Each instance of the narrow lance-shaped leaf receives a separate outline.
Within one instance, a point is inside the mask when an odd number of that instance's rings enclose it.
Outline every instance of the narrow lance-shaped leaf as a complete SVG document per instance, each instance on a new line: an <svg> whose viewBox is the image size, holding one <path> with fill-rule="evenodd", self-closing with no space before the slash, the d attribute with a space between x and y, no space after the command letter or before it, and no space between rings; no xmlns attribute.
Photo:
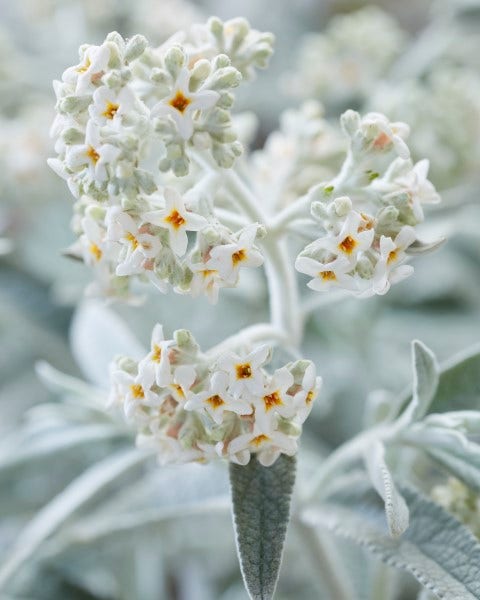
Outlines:
<svg viewBox="0 0 480 600"><path fill-rule="evenodd" d="M410 509L410 526L402 536L394 539L387 534L383 507L378 498L362 478L356 478L338 487L327 501L305 510L301 516L302 520L311 526L323 527L364 547L391 566L410 572L423 585L443 600L478 600L480 596L480 543L467 528L445 510L410 487L399 487Z"/></svg>
<svg viewBox="0 0 480 600"><path fill-rule="evenodd" d="M391 474L385 460L385 449L382 443L376 441L365 451L365 462L369 476L375 489L384 501L389 532L392 537L398 537L408 528L409 522L409 511L404 499L398 491L395 485Z"/></svg>
<svg viewBox="0 0 480 600"><path fill-rule="evenodd" d="M432 351L419 341L415 340L412 344L413 384L413 395L412 400L407 410L407 417L410 422L419 420L425 416L436 393L439 381L439 368L435 356Z"/></svg>
<svg viewBox="0 0 480 600"><path fill-rule="evenodd" d="M263 467L254 456L246 466L231 465L230 472L234 520L238 550L244 582L252 600L270 600L273 596L278 578L287 526L290 515L290 501L295 479L296 457L289 457L282 454L272 466Z"/></svg>
<svg viewBox="0 0 480 600"><path fill-rule="evenodd" d="M27 563L32 560L39 547L66 522L90 502L109 489L124 476L143 469L142 465L151 454L132 450L127 452L122 451L98 463L83 473L49 503L30 521L19 535L0 571L0 590L4 590L18 571Z"/></svg>

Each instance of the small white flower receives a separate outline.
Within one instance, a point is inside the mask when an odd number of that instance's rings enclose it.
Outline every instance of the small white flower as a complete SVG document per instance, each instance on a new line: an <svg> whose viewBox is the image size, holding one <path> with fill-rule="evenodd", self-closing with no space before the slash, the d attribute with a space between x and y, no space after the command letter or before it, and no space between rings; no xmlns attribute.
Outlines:
<svg viewBox="0 0 480 600"><path fill-rule="evenodd" d="M170 116L176 124L180 135L184 140L190 139L193 134L194 128L193 118L196 111L212 108L216 103L221 95L217 92L212 90L200 90L192 93L189 88L191 73L185 66L180 71L174 86L171 95L163 99L153 107L151 113L153 117L159 117Z"/></svg>
<svg viewBox="0 0 480 600"><path fill-rule="evenodd" d="M348 274L352 269L352 265L349 260L341 256L330 262L322 263L314 259L300 255L296 260L295 265L296 270L314 278L308 282L307 286L316 291L324 292L329 290L333 287L335 287L351 291L355 291L357 287L355 278Z"/></svg>
<svg viewBox="0 0 480 600"><path fill-rule="evenodd" d="M361 129L368 139L371 137L371 132L374 131L375 135L371 143L371 148L376 151L388 150L392 145L400 158L407 159L410 157L410 152L408 147L403 138L408 136L410 129L407 124L400 122L391 123L386 116L380 113L371 112L365 115L361 121Z"/></svg>
<svg viewBox="0 0 480 600"><path fill-rule="evenodd" d="M295 421L302 425L309 415L313 406L313 402L318 395L322 384L322 378L316 376L316 372L315 365L312 363L306 368L302 383L302 389L296 393L294 397L295 415Z"/></svg>
<svg viewBox="0 0 480 600"><path fill-rule="evenodd" d="M263 257L259 251L253 246L257 232L257 224L252 224L244 229L239 237L237 242L216 246L210 251L210 258L206 264L208 268L217 270L225 281L231 284L235 283L238 277L238 272L241 267L257 267L263 264Z"/></svg>
<svg viewBox="0 0 480 600"><path fill-rule="evenodd" d="M263 466L271 466L282 453L292 457L297 451L297 440L279 431L269 431L266 433L257 427L251 433L243 434L233 439L228 445L227 452L231 460L240 464L244 464L248 463L250 457L250 453L256 453L259 461Z"/></svg>
<svg viewBox="0 0 480 600"><path fill-rule="evenodd" d="M187 250L188 240L187 231L198 231L207 225L207 220L202 216L187 210L180 194L172 188L165 188L164 194L165 202L165 208L161 210L149 211L142 216L146 221L160 227L168 229L170 245L174 253L178 256L183 256Z"/></svg>
<svg viewBox="0 0 480 600"><path fill-rule="evenodd" d="M229 378L226 372L218 371L212 375L209 388L196 394L189 394L188 399L184 406L185 410L189 411L206 412L213 420L217 424L221 424L223 420L224 412L229 411L233 412L239 415L244 415L251 414L253 409L250 403L240 399L235 399L228 390Z"/></svg>
<svg viewBox="0 0 480 600"><path fill-rule="evenodd" d="M93 102L89 107L89 113L91 118L97 125L102 126L114 122L133 109L135 105L135 95L130 87L126 86L117 91L106 86L102 86L95 91L93 95Z"/></svg>
<svg viewBox="0 0 480 600"><path fill-rule="evenodd" d="M115 162L121 154L121 150L111 144L103 144L101 140L100 132L97 126L91 121L89 121L86 129L85 144L77 145L67 146L66 150L65 161L67 167L73 170L77 170L81 167L87 167L91 179L101 183L107 180L107 166Z"/></svg>
<svg viewBox="0 0 480 600"><path fill-rule="evenodd" d="M89 265L95 267L105 263L105 259L108 252L105 237L106 232L99 224L96 220L89 216L87 216L81 219L81 225L84 232L80 237L79 240L82 251L84 262Z"/></svg>
<svg viewBox="0 0 480 600"><path fill-rule="evenodd" d="M250 353L242 356L234 353L229 353L224 355L218 359L217 364L218 368L228 373L230 381L230 390L234 397L238 399L243 394L248 398L261 395L263 393L265 376L261 368L263 364L267 361L270 351L268 346L264 345Z"/></svg>
<svg viewBox="0 0 480 600"><path fill-rule="evenodd" d="M137 225L131 216L121 210L119 206L108 209L106 219L107 227L107 238L113 242L119 242L121 246L119 257L119 263L116 269L117 276L125 276L140 273L146 270L152 270L154 259L157 255L161 247L159 239L147 232Z"/></svg>
<svg viewBox="0 0 480 600"><path fill-rule="evenodd" d="M171 464L181 464L201 460L204 455L204 451L196 448L190 448L186 449L177 438L162 432L152 435L137 435L136 442L138 447L151 449L157 451L157 458L160 465L165 466Z"/></svg>
<svg viewBox="0 0 480 600"><path fill-rule="evenodd" d="M157 407L161 405L164 398L151 391L149 387L143 382L141 376L134 376L122 370L115 370L111 375L112 389L112 393L109 404L122 402L126 419L131 420L138 408L142 406Z"/></svg>
<svg viewBox="0 0 480 600"><path fill-rule="evenodd" d="M406 190L409 196L414 216L418 222L422 222L424 217L422 204L432 204L440 202L440 197L432 183L428 180L429 162L426 158L416 163L412 170L404 176L397 179L396 183Z"/></svg>
<svg viewBox="0 0 480 600"><path fill-rule="evenodd" d="M197 376L195 368L191 365L180 365L175 369L172 383L167 386L174 399L183 407L185 403L189 392Z"/></svg>
<svg viewBox="0 0 480 600"><path fill-rule="evenodd" d="M262 395L255 399L255 423L264 431L270 431L275 423L276 414L278 414L285 418L290 418L294 415L293 398L287 392L294 382L294 378L290 371L285 367L277 370L265 387Z"/></svg>
<svg viewBox="0 0 480 600"><path fill-rule="evenodd" d="M375 268L373 283L373 289L376 294L383 295L389 291L391 284L397 283L412 274L414 269L409 265L400 265L406 258L405 250L416 240L416 234L414 229L409 226L404 226L393 241L390 237L382 236L380 240L380 258Z"/></svg>
<svg viewBox="0 0 480 600"><path fill-rule="evenodd" d="M88 93L91 89L93 85L99 82L108 64L110 57L110 49L105 43L100 46L89 46L83 50L83 54L81 62L77 65L69 68L63 73L62 78L63 82L74 84L76 94L81 95Z"/></svg>
<svg viewBox="0 0 480 600"><path fill-rule="evenodd" d="M206 294L211 304L216 304L218 300L219 290L223 285L223 281L217 269L209 269L206 264L202 262L198 263L191 263L189 266L193 274L190 286L191 293L194 298L202 294Z"/></svg>
<svg viewBox="0 0 480 600"><path fill-rule="evenodd" d="M339 234L333 238L329 237L319 240L318 245L328 249L334 254L344 256L354 265L358 252L367 250L372 244L375 232L373 228L367 229L362 229L361 225L364 220L360 214L352 210L348 214Z"/></svg>
<svg viewBox="0 0 480 600"><path fill-rule="evenodd" d="M174 342L173 340L165 340L162 325L156 324L153 330L151 338L151 349L147 356L139 362L138 369L139 374L147 384L152 385L154 382L161 387L169 385L172 381L171 368L169 356L170 348Z"/></svg>

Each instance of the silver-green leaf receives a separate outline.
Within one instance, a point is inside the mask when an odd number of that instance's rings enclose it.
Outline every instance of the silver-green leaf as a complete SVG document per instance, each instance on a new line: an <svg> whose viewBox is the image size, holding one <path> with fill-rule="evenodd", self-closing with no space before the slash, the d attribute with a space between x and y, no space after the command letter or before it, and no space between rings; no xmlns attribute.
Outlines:
<svg viewBox="0 0 480 600"><path fill-rule="evenodd" d="M278 578L286 532L290 514L290 501L295 479L296 462L295 457L289 457L282 454L272 466L263 467L254 456L246 466L231 465L230 472L234 521L238 551L245 585L252 600L270 600L273 596Z"/></svg>
<svg viewBox="0 0 480 600"><path fill-rule="evenodd" d="M415 339L412 344L413 384L413 396L409 411L412 422L423 418L427 412L438 388L439 378L439 370L436 358L432 351L421 342Z"/></svg>
<svg viewBox="0 0 480 600"><path fill-rule="evenodd" d="M410 487L400 487L400 491L405 499L410 510L410 526L402 536L394 539L388 535L382 502L366 482L356 479L336 489L326 502L304 511L302 518L305 523L315 527L324 527L341 536L350 539L381 558L385 563L413 574L420 583L443 600L478 600L480 596L480 543L467 528L441 507Z"/></svg>

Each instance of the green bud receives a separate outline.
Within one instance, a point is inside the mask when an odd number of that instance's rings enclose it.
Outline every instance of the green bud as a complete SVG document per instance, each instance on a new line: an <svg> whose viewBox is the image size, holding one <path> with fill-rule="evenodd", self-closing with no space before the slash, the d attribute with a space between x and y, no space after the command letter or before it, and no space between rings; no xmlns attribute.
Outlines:
<svg viewBox="0 0 480 600"><path fill-rule="evenodd" d="M84 143L85 139L85 134L81 131L75 128L69 128L64 130L62 134L62 138L65 144L70 145L76 144L80 144Z"/></svg>
<svg viewBox="0 0 480 600"><path fill-rule="evenodd" d="M134 35L127 43L125 53L125 58L127 62L131 62L141 56L141 55L145 50L148 44L147 40L144 36L140 35Z"/></svg>
<svg viewBox="0 0 480 600"><path fill-rule="evenodd" d="M167 52L164 60L166 68L174 80L176 79L180 71L185 64L186 60L186 56L184 50L179 46L172 46Z"/></svg>

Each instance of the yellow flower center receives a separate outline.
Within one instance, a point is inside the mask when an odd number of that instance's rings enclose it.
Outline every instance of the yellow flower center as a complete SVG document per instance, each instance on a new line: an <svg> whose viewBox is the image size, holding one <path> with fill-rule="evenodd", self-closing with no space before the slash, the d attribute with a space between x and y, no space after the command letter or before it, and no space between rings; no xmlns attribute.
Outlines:
<svg viewBox="0 0 480 600"><path fill-rule="evenodd" d="M107 101L106 107L104 113L103 111L102 116L108 119L112 120L114 117L119 108L119 104L116 104L109 101Z"/></svg>
<svg viewBox="0 0 480 600"><path fill-rule="evenodd" d="M80 73L84 73L85 72L90 68L91 64L90 58L87 56L83 65L78 67L76 70L76 72Z"/></svg>
<svg viewBox="0 0 480 600"><path fill-rule="evenodd" d="M390 252L387 259L387 264L389 264L397 260L398 256L398 254L397 250L394 250Z"/></svg>
<svg viewBox="0 0 480 600"><path fill-rule="evenodd" d="M183 226L186 222L186 221L179 212L175 209L163 220L168 223L172 225L175 229L178 229Z"/></svg>
<svg viewBox="0 0 480 600"><path fill-rule="evenodd" d="M125 236L125 239L131 244L133 249L136 250L139 244L137 239L132 233L128 232L127 232Z"/></svg>
<svg viewBox="0 0 480 600"><path fill-rule="evenodd" d="M356 240L350 236L348 236L344 238L344 239L338 246L339 249L343 252L347 254L351 254L355 248L357 244Z"/></svg>
<svg viewBox="0 0 480 600"><path fill-rule="evenodd" d="M309 404L314 400L316 395L314 390L310 390L306 396L305 401L307 405Z"/></svg>
<svg viewBox="0 0 480 600"><path fill-rule="evenodd" d="M144 398L144 392L143 387L139 384L134 384L129 387L132 393L132 394L135 399L139 399Z"/></svg>
<svg viewBox="0 0 480 600"><path fill-rule="evenodd" d="M162 353L162 351L161 347L155 344L154 344L152 352L152 361L157 363L160 362Z"/></svg>
<svg viewBox="0 0 480 600"><path fill-rule="evenodd" d="M248 362L243 364L237 364L236 367L236 371L237 379L246 379L251 377L252 375L252 371L251 366Z"/></svg>
<svg viewBox="0 0 480 600"><path fill-rule="evenodd" d="M87 157L95 164L97 163L100 158L100 156L96 150L91 146L89 146L86 152Z"/></svg>
<svg viewBox="0 0 480 600"><path fill-rule="evenodd" d="M179 90L174 97L170 100L169 104L178 111L183 114L184 112L191 102L192 101L188 98Z"/></svg>
<svg viewBox="0 0 480 600"><path fill-rule="evenodd" d="M218 395L216 394L206 399L206 402L215 410L219 408L221 406L225 404L224 400Z"/></svg>
<svg viewBox="0 0 480 600"><path fill-rule="evenodd" d="M172 384L172 386L176 391L178 395L182 398L185 398L185 396L184 392L182 388L179 384Z"/></svg>
<svg viewBox="0 0 480 600"><path fill-rule="evenodd" d="M330 270L325 271L319 272L319 276L325 281L335 281L337 278L335 272Z"/></svg>
<svg viewBox="0 0 480 600"><path fill-rule="evenodd" d="M90 254L91 253L94 257L97 262L101 259L102 255L102 250L95 243L91 243L89 247Z"/></svg>

